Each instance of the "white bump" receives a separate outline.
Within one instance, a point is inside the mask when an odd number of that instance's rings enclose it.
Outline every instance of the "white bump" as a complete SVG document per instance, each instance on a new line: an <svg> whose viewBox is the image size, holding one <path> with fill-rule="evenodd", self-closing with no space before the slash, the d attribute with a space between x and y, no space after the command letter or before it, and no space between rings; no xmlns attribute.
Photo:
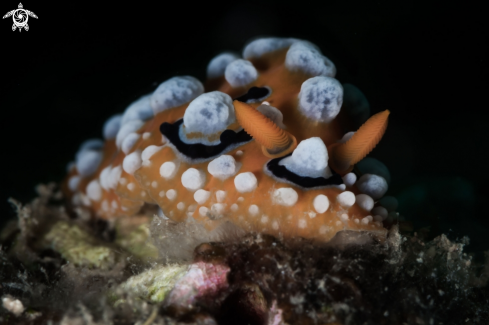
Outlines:
<svg viewBox="0 0 489 325"><path fill-rule="evenodd" d="M127 155L131 150L137 142L141 137L141 135L133 132L127 135L122 142L121 146L121 150Z"/></svg>
<svg viewBox="0 0 489 325"><path fill-rule="evenodd" d="M262 215L261 220L260 218L261 223L266 224L269 220L268 216L264 215Z"/></svg>
<svg viewBox="0 0 489 325"><path fill-rule="evenodd" d="M239 151L236 151L235 155L236 153L236 156L242 156L243 155L243 151L241 150L237 150Z"/></svg>
<svg viewBox="0 0 489 325"><path fill-rule="evenodd" d="M274 202L280 205L286 206L289 207L294 206L298 199L298 195L297 193L294 189L290 188L279 188L273 192L273 196L272 198Z"/></svg>
<svg viewBox="0 0 489 325"><path fill-rule="evenodd" d="M175 163L171 161L170 161L163 163L160 168L160 174L163 178L167 179L171 179L175 176L177 171L177 167Z"/></svg>
<svg viewBox="0 0 489 325"><path fill-rule="evenodd" d="M336 199L340 205L344 208L349 208L355 204L355 196L352 192L348 191L347 191L340 193L336 198Z"/></svg>
<svg viewBox="0 0 489 325"><path fill-rule="evenodd" d="M204 217L205 216L206 216L209 210L207 207L202 206L202 207L199 208L199 212L200 216Z"/></svg>
<svg viewBox="0 0 489 325"><path fill-rule="evenodd" d="M299 219L298 223L298 227L302 229L306 228L307 226L307 221L304 219Z"/></svg>
<svg viewBox="0 0 489 325"><path fill-rule="evenodd" d="M223 203L225 200L227 193L226 191L218 190L216 193L216 199L218 203Z"/></svg>
<svg viewBox="0 0 489 325"><path fill-rule="evenodd" d="M133 191L134 190L136 186L135 187L135 183L132 183L132 182L128 184L127 187L130 191Z"/></svg>
<svg viewBox="0 0 489 325"><path fill-rule="evenodd" d="M177 209L182 210L184 210L185 206L185 203L183 202L179 202L177 205Z"/></svg>
<svg viewBox="0 0 489 325"><path fill-rule="evenodd" d="M244 201L244 197L238 197L237 202L243 202Z"/></svg>
<svg viewBox="0 0 489 325"><path fill-rule="evenodd" d="M233 88L242 87L247 85L253 82L257 79L258 75L257 71L251 62L241 59L239 59L232 62L226 67L224 75L226 80Z"/></svg>
<svg viewBox="0 0 489 325"><path fill-rule="evenodd" d="M360 194L356 196L356 202L363 210L367 211L371 211L374 205L374 200L368 195L364 194Z"/></svg>
<svg viewBox="0 0 489 325"><path fill-rule="evenodd" d="M328 153L325 145L321 138L317 137L313 137L308 139L301 141L297 147L293 152L291 156L282 159L278 164L285 166L290 171L300 176L316 178L319 177L329 178L332 174L328 166Z"/></svg>
<svg viewBox="0 0 489 325"><path fill-rule="evenodd" d="M341 214L340 219L343 221L348 221L349 219L349 218L348 214Z"/></svg>
<svg viewBox="0 0 489 325"><path fill-rule="evenodd" d="M122 165L125 172L131 175L133 175L135 171L139 169L140 168L142 163L141 156L141 152L138 150L131 153L125 157L123 161L123 165Z"/></svg>
<svg viewBox="0 0 489 325"><path fill-rule="evenodd" d="M70 177L68 181L68 188L73 192L77 190L78 188L79 182L80 184L81 177L77 175Z"/></svg>
<svg viewBox="0 0 489 325"><path fill-rule="evenodd" d="M142 134L142 138L145 140L149 139L151 137L151 133L149 132L145 132Z"/></svg>
<svg viewBox="0 0 489 325"><path fill-rule="evenodd" d="M87 186L86 189L86 193L89 198L94 201L100 201L100 200L102 197L102 189L98 180L97 179L93 179Z"/></svg>
<svg viewBox="0 0 489 325"><path fill-rule="evenodd" d="M237 204L235 203L233 204L232 204L230 208L232 212L236 212L239 208Z"/></svg>
<svg viewBox="0 0 489 325"><path fill-rule="evenodd" d="M124 185L127 183L127 179L123 177L122 176L119 180L119 184Z"/></svg>
<svg viewBox="0 0 489 325"><path fill-rule="evenodd" d="M165 190L164 192L163 190L159 192L159 197L163 198L165 195Z"/></svg>
<svg viewBox="0 0 489 325"><path fill-rule="evenodd" d="M208 165L208 172L215 177L221 180L224 180L236 174L237 168L235 159L229 155L221 155L221 156L211 161Z"/></svg>
<svg viewBox="0 0 489 325"><path fill-rule="evenodd" d="M141 191L141 197L146 197L147 194L146 191L142 190L144 191Z"/></svg>
<svg viewBox="0 0 489 325"><path fill-rule="evenodd" d="M248 210L248 211L252 216L256 216L259 212L259 210L258 206L253 204L252 206L251 204Z"/></svg>
<svg viewBox="0 0 489 325"><path fill-rule="evenodd" d="M211 211L213 215L217 217L218 216L222 215L225 212L226 204L220 203L216 203L211 206Z"/></svg>
<svg viewBox="0 0 489 325"><path fill-rule="evenodd" d="M237 175L234 179L234 183L236 188L238 192L243 193L250 192L256 189L257 185L257 179L255 175L251 172L244 172L246 173L241 173Z"/></svg>
<svg viewBox="0 0 489 325"><path fill-rule="evenodd" d="M342 177L343 181L346 186L346 187L350 187L354 185L357 179L356 175L353 173L348 173Z"/></svg>
<svg viewBox="0 0 489 325"><path fill-rule="evenodd" d="M232 62L240 58L236 54L232 53L221 53L212 59L209 63L207 67L207 78L211 79L220 77L224 75L226 67Z"/></svg>
<svg viewBox="0 0 489 325"><path fill-rule="evenodd" d="M98 150L86 149L81 149L76 155L76 167L78 172L82 177L86 177L91 175L95 173L98 167L102 160L103 156L102 152Z"/></svg>
<svg viewBox="0 0 489 325"><path fill-rule="evenodd" d="M119 207L119 206L116 200L112 200L111 205L114 209L118 209Z"/></svg>
<svg viewBox="0 0 489 325"><path fill-rule="evenodd" d="M269 38L260 38L253 41L246 45L243 51L243 58L248 59L255 58L263 56L265 54L279 50L287 47L294 43L297 40L290 38L278 38L273 37Z"/></svg>
<svg viewBox="0 0 489 325"><path fill-rule="evenodd" d="M176 198L177 194L176 190L172 189L171 189L166 192L166 197L171 201L172 201Z"/></svg>
<svg viewBox="0 0 489 325"><path fill-rule="evenodd" d="M101 184L102 188L108 191L110 188L110 178L111 166L106 166L101 172L99 177L100 181L100 186Z"/></svg>
<svg viewBox="0 0 489 325"><path fill-rule="evenodd" d="M316 213L312 211L309 211L308 214L309 218L312 219L316 217Z"/></svg>
<svg viewBox="0 0 489 325"><path fill-rule="evenodd" d="M144 122L140 120L132 120L122 125L117 134L116 139L116 144L117 148L121 148L123 142L128 135L139 130L144 124Z"/></svg>
<svg viewBox="0 0 489 325"><path fill-rule="evenodd" d="M186 188L191 191L195 191L202 188L204 186L206 177L205 173L203 171L193 168L189 168L182 174L181 179L182 185Z"/></svg>
<svg viewBox="0 0 489 325"><path fill-rule="evenodd" d="M358 224L359 224L360 220L359 222L359 219L355 219L354 222Z"/></svg>
<svg viewBox="0 0 489 325"><path fill-rule="evenodd" d="M201 189L198 189L194 194L194 200L199 204L204 204L209 198L212 192Z"/></svg>
<svg viewBox="0 0 489 325"><path fill-rule="evenodd" d="M195 78L190 76L182 76L180 77L174 77L167 80L158 86L158 87L152 95L150 100L150 104L153 109L154 114L164 111L168 109L182 105L189 102L204 92L204 88L201 82Z"/></svg>
<svg viewBox="0 0 489 325"><path fill-rule="evenodd" d="M211 135L225 130L229 124L233 124L236 120L234 108L231 97L223 92L213 91L214 92L205 93L194 99L188 106L183 116L184 134L181 127L180 138L187 143L203 142L207 144L215 144L220 143L219 139L214 140L211 142L201 138L193 139L189 139L184 135L195 132L207 135Z"/></svg>
<svg viewBox="0 0 489 325"><path fill-rule="evenodd" d="M122 168L119 164L119 166L113 167L110 172L108 179L110 188L114 189L116 188L121 176L122 172Z"/></svg>
<svg viewBox="0 0 489 325"><path fill-rule="evenodd" d="M150 101L151 95L144 95L135 101L130 104L125 110L121 121L121 125L124 125L129 122L135 120L145 121L151 119L154 115L153 111L150 105Z"/></svg>
<svg viewBox="0 0 489 325"><path fill-rule="evenodd" d="M367 225L368 224L370 220L366 217L365 217L361 219L361 223L365 225Z"/></svg>
<svg viewBox="0 0 489 325"><path fill-rule="evenodd" d="M143 161L143 162L148 161L149 161L154 154L159 151L163 148L163 146L149 145L149 146L145 148L142 152L141 157Z"/></svg>
<svg viewBox="0 0 489 325"><path fill-rule="evenodd" d="M322 194L320 194L316 196L313 201L313 205L316 211L316 212L321 214L327 211L329 207L330 203L328 197Z"/></svg>
<svg viewBox="0 0 489 325"><path fill-rule="evenodd" d="M288 49L285 61L285 66L291 71L299 71L314 76L321 76L334 77L336 73L336 66L328 58L322 55L316 46L309 42L303 41L296 42Z"/></svg>
<svg viewBox="0 0 489 325"><path fill-rule="evenodd" d="M158 185L157 181L153 181L151 184L151 185L153 188L157 188L158 186Z"/></svg>
<svg viewBox="0 0 489 325"><path fill-rule="evenodd" d="M379 206L372 209L371 212L374 215L378 215L382 217L382 221L383 220L387 219L388 215L388 210L381 206Z"/></svg>
<svg viewBox="0 0 489 325"><path fill-rule="evenodd" d="M376 175L372 174L365 174L360 177L356 183L356 185L361 192L369 195L375 200L379 199L387 192L388 186L387 181L381 176Z"/></svg>
<svg viewBox="0 0 489 325"><path fill-rule="evenodd" d="M119 114L111 117L104 123L103 129L103 133L104 139L108 140L111 139L115 138L120 128L121 124L122 116Z"/></svg>
<svg viewBox="0 0 489 325"><path fill-rule="evenodd" d="M300 93L299 94L299 109L303 115L313 120L328 123L332 121L338 114L342 105L343 95L343 89L340 83L336 79L327 77L315 77L307 80L302 84Z"/></svg>

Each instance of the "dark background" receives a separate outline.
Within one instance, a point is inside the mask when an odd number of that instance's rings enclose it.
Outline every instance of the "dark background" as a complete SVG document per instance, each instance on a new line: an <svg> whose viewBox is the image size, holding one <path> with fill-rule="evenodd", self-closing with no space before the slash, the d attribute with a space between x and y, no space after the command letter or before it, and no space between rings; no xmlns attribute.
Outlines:
<svg viewBox="0 0 489 325"><path fill-rule="evenodd" d="M35 196L34 187L37 183L61 180L80 143L87 138L100 137L103 123L110 115L122 111L130 102L155 89L158 84L171 76L190 74L204 81L206 65L213 56L224 50L240 51L250 38L262 35L303 38L316 43L338 68L337 78L343 83L353 83L365 93L374 113L386 109L391 111L388 131L371 156L381 159L389 168L392 176L389 194L399 197L401 214L414 223L415 228L430 227L432 236L444 232L454 239L468 234L471 239L470 251L489 250L488 152L487 119L489 26L482 0L479 7L460 1L355 1L337 0L312 4L302 1L289 5L284 2L259 1L233 2L217 6L204 1L197 5L186 2L159 2L159 6L141 1L128 5L105 6L75 5L68 2L52 4L31 1L23 2L24 8L33 11L40 19L29 18L30 31L12 32L12 18L1 20L0 33L2 59L1 86L1 127L0 218L4 221L15 216L6 199L11 196L27 203ZM19 5L17 1L3 1L0 7L2 16Z"/></svg>

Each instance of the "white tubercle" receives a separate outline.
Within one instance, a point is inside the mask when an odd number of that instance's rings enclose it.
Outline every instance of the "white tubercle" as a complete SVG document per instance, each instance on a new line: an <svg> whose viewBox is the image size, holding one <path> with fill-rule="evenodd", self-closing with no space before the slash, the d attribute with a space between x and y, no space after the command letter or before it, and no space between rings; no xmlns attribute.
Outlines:
<svg viewBox="0 0 489 325"><path fill-rule="evenodd" d="M168 109L182 105L191 101L204 92L204 88L201 82L195 78L190 76L177 76L169 79L159 85L152 95L150 101L151 106L155 115Z"/></svg>
<svg viewBox="0 0 489 325"><path fill-rule="evenodd" d="M160 174L163 178L167 179L171 179L176 175L177 169L177 165L172 161L171 161L163 163L160 167Z"/></svg>
<svg viewBox="0 0 489 325"><path fill-rule="evenodd" d="M299 96L299 109L303 115L313 120L327 123L332 121L339 114L343 100L343 89L340 83L336 79L328 77L313 77L303 82Z"/></svg>
<svg viewBox="0 0 489 325"><path fill-rule="evenodd" d="M312 76L321 76L334 77L336 73L336 68L332 61L323 55L321 53L317 47L311 43L306 41L300 41L293 43L287 52L285 62L285 66L291 71L299 71Z"/></svg>
<svg viewBox="0 0 489 325"><path fill-rule="evenodd" d="M122 125L117 134L116 139L116 144L117 148L121 148L122 144L124 140L128 135L137 131L144 125L144 122L140 120L132 120L125 123L127 124Z"/></svg>
<svg viewBox="0 0 489 325"><path fill-rule="evenodd" d="M228 83L234 88L241 87L248 85L256 80L258 76L258 72L251 62L243 59L239 59L232 62L226 67L225 72L225 78Z"/></svg>
<svg viewBox="0 0 489 325"><path fill-rule="evenodd" d="M226 67L232 62L240 58L239 57L239 56L233 53L225 52L227 53L222 53L213 58L209 63L207 67L207 78L211 79L220 77L224 75Z"/></svg>
<svg viewBox="0 0 489 325"><path fill-rule="evenodd" d="M204 189L198 189L194 194L194 200L199 204L203 204L209 199L211 194L210 191L202 190Z"/></svg>
<svg viewBox="0 0 489 325"><path fill-rule="evenodd" d="M258 206L253 204L252 206L251 204L248 210L249 214L253 216L254 216L258 215L259 211L259 210Z"/></svg>
<svg viewBox="0 0 489 325"><path fill-rule="evenodd" d="M316 196L313 201L313 205L317 213L321 214L327 211L330 205L329 200L327 196L322 194L320 194Z"/></svg>
<svg viewBox="0 0 489 325"><path fill-rule="evenodd" d="M232 156L228 155L222 155L217 158L211 161L208 165L208 172L213 176L221 180L224 180L236 174L237 169L237 165L235 160Z"/></svg>
<svg viewBox="0 0 489 325"><path fill-rule="evenodd" d="M354 185L357 179L356 175L355 174L350 172L351 173L348 173L342 177L344 184L346 187L350 187Z"/></svg>
<svg viewBox="0 0 489 325"><path fill-rule="evenodd" d="M354 193L353 193L349 191L347 191L340 193L336 198L336 199L340 205L344 208L349 208L355 204L355 198L356 200Z"/></svg>
<svg viewBox="0 0 489 325"><path fill-rule="evenodd" d="M104 124L103 129L103 133L104 139L109 140L115 138L120 128L121 124L122 116L121 117L120 113L109 118Z"/></svg>
<svg viewBox="0 0 489 325"><path fill-rule="evenodd" d="M181 179L182 185L186 188L191 191L195 191L202 188L204 186L206 178L206 174L202 171L194 168L189 168L182 174Z"/></svg>
<svg viewBox="0 0 489 325"><path fill-rule="evenodd" d="M166 197L171 201L175 200L177 196L177 194L176 190L172 189L169 189L166 193Z"/></svg>
<svg viewBox="0 0 489 325"><path fill-rule="evenodd" d="M228 125L236 122L234 108L231 97L223 92L213 91L214 92L205 93L196 98L190 103L185 111L183 118L183 125L180 129L179 135L182 140L187 143L196 143L204 141L207 144L213 144L220 143L219 139L209 141L199 138L187 138L186 135L192 133L200 133L204 135L213 135L226 129Z"/></svg>
<svg viewBox="0 0 489 325"><path fill-rule="evenodd" d="M216 190L216 199L218 203L220 203L224 202L227 194L227 192L222 190L218 190L217 192Z"/></svg>
<svg viewBox="0 0 489 325"><path fill-rule="evenodd" d="M145 162L149 162L149 161L154 154L159 151L163 148L163 146L149 145L143 151L141 155L141 157L143 161L143 163Z"/></svg>
<svg viewBox="0 0 489 325"><path fill-rule="evenodd" d="M125 172L131 175L133 175L135 171L139 169L140 168L142 163L141 156L141 152L140 150L136 150L128 155L124 158L122 166Z"/></svg>
<svg viewBox="0 0 489 325"><path fill-rule="evenodd" d="M76 167L78 172L82 177L86 177L91 175L95 173L102 160L103 156L102 152L98 150L94 149L82 149L77 153L76 158Z"/></svg>
<svg viewBox="0 0 489 325"><path fill-rule="evenodd" d="M73 175L75 176L70 177L68 181L68 187L71 191L75 192L78 188L79 182L80 184L81 177L77 175Z"/></svg>
<svg viewBox="0 0 489 325"><path fill-rule="evenodd" d="M121 150L127 155L131 150L139 139L141 138L141 135L137 133L131 133L127 135L122 142L121 146Z"/></svg>
<svg viewBox="0 0 489 325"><path fill-rule="evenodd" d="M107 166L101 171L99 179L100 179L100 184L102 187L104 189L108 191L110 188L110 178L111 166Z"/></svg>
<svg viewBox="0 0 489 325"><path fill-rule="evenodd" d="M373 208L374 204L374 200L368 195L364 194L360 194L356 195L356 203L364 210L370 212Z"/></svg>
<svg viewBox="0 0 489 325"><path fill-rule="evenodd" d="M285 166L290 171L300 176L307 177L311 177L315 178L320 177L329 178L332 174L327 164L328 160L328 153L324 142L318 137L313 137L308 139L301 141L297 147L293 152L292 155L281 160L278 164Z"/></svg>
<svg viewBox="0 0 489 325"><path fill-rule="evenodd" d="M97 179L94 179L87 185L86 190L87 196L92 200L97 202L101 200L102 196L102 189Z"/></svg>
<svg viewBox="0 0 489 325"><path fill-rule="evenodd" d="M243 193L250 192L256 189L257 185L257 179L255 175L251 172L245 172L237 175L234 179L234 183L236 188L238 192Z"/></svg>
<svg viewBox="0 0 489 325"><path fill-rule="evenodd" d="M140 98L133 102L127 107L122 116L121 125L123 125L130 121L134 120L138 120L145 121L152 118L154 115L150 102L151 95L145 95L140 97Z"/></svg>
<svg viewBox="0 0 489 325"><path fill-rule="evenodd" d="M118 165L118 166L112 168L111 170L108 178L109 180L108 184L111 189L115 189L116 188L121 177L122 171L122 166Z"/></svg>
<svg viewBox="0 0 489 325"><path fill-rule="evenodd" d="M245 59L249 59L261 57L265 54L279 50L288 47L292 44L298 40L291 38L279 38L271 37L269 38L261 38L254 40L246 45L244 49L242 54Z"/></svg>
<svg viewBox="0 0 489 325"><path fill-rule="evenodd" d="M296 203L298 199L298 195L296 191L294 189L290 188L279 188L274 191L272 196L273 202L283 206L291 207L292 206Z"/></svg>
<svg viewBox="0 0 489 325"><path fill-rule="evenodd" d="M376 175L372 174L365 174L360 177L356 183L356 185L361 192L370 196L375 200L379 199L387 192L388 186L387 181L381 176Z"/></svg>

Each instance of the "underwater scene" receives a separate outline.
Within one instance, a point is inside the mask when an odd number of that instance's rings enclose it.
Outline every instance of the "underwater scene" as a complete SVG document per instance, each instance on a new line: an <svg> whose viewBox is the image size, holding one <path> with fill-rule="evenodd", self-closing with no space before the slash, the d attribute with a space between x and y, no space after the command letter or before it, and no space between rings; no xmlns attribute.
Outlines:
<svg viewBox="0 0 489 325"><path fill-rule="evenodd" d="M487 215L487 112L489 28L482 9L456 3L376 1L307 3L291 5L249 1L227 4L138 4L99 7L28 3L8 5L2 24L2 41L9 46L3 79L3 106L4 172L1 177L0 260L0 324L199 324L203 325L372 324L489 324L489 219Z"/></svg>

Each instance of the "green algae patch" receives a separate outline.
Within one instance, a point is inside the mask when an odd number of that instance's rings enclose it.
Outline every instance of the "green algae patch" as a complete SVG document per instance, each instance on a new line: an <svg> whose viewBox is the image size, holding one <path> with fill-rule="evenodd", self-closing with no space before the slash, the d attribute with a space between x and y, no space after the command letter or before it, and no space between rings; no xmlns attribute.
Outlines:
<svg viewBox="0 0 489 325"><path fill-rule="evenodd" d="M116 261L116 256L114 251L110 248L101 244L91 235L77 225L64 221L59 221L53 225L49 232L45 235L44 239L52 249L60 253L64 259L78 266L92 267L96 268L107 269L113 266Z"/></svg>
<svg viewBox="0 0 489 325"><path fill-rule="evenodd" d="M144 261L150 261L158 259L158 251L156 247L150 242L150 232L147 224L140 224L137 228L130 232L120 231L120 227L116 227L117 229L117 233L116 244L126 250L130 253Z"/></svg>
<svg viewBox="0 0 489 325"><path fill-rule="evenodd" d="M126 295L134 298L138 298L151 303L158 303L164 300L173 288L177 280L181 278L188 269L188 265L178 265L167 265L150 269L139 274L131 277L126 281L119 285L110 295L111 299L115 301L115 306L123 302L122 296Z"/></svg>

